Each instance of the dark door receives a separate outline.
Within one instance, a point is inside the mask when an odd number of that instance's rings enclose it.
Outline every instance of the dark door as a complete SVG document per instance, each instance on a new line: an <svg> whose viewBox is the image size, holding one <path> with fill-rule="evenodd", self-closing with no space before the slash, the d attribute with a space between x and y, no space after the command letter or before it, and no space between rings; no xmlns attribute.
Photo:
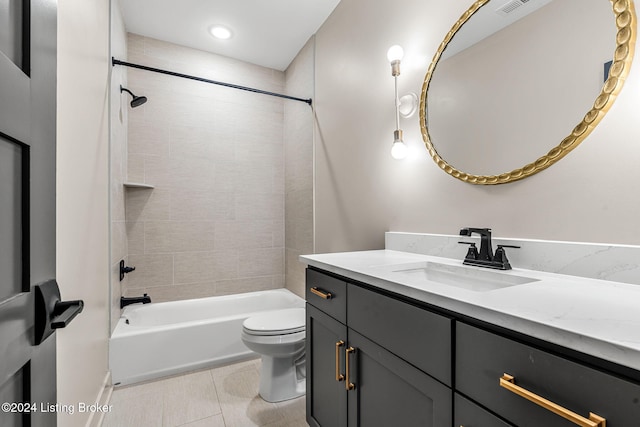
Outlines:
<svg viewBox="0 0 640 427"><path fill-rule="evenodd" d="M55 333L39 345L34 344L34 285L55 278L55 205L56 63L56 0L0 0L0 402L3 406L0 415L0 426L55 426L57 414L46 405L56 403L55 351Z"/></svg>

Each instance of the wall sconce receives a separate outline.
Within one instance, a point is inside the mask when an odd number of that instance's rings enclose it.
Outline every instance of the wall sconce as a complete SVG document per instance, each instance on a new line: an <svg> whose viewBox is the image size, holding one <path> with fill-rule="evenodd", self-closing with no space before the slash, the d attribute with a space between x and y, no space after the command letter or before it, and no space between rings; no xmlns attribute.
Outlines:
<svg viewBox="0 0 640 427"><path fill-rule="evenodd" d="M410 92L399 98L399 105L398 105L400 116L403 118L409 118L413 116L416 112L418 108L419 98L415 92Z"/></svg>
<svg viewBox="0 0 640 427"><path fill-rule="evenodd" d="M397 78L400 74L400 64L404 54L402 47L398 45L394 45L387 51L387 58L391 65L392 76L394 77L395 89L395 101L396 123L396 129L394 132L394 140L391 151L391 154L394 159L402 159L406 157L408 149L403 140L403 132L400 128L400 113L399 109L400 105L400 101L398 95L398 85Z"/></svg>

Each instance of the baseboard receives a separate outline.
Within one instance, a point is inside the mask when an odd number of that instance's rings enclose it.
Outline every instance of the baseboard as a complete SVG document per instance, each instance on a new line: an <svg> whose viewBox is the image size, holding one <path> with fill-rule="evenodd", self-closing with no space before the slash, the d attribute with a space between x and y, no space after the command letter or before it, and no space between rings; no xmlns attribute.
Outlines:
<svg viewBox="0 0 640 427"><path fill-rule="evenodd" d="M109 405L113 391L113 387L111 379L111 373L112 372L108 371L103 382L103 385L98 396L97 395L96 403L100 406ZM87 422L86 427L101 427L106 413L104 412L92 412Z"/></svg>

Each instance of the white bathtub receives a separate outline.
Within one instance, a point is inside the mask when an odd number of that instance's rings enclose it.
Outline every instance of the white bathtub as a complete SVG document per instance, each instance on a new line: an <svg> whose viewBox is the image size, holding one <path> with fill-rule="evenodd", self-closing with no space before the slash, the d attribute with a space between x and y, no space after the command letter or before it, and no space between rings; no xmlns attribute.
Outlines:
<svg viewBox="0 0 640 427"><path fill-rule="evenodd" d="M250 293L162 303L136 304L125 307L110 340L109 361L113 383L123 385L196 369L219 366L237 361L258 357L241 342L242 323L248 317L261 312L286 308L304 307L304 300L286 289L277 289Z"/></svg>

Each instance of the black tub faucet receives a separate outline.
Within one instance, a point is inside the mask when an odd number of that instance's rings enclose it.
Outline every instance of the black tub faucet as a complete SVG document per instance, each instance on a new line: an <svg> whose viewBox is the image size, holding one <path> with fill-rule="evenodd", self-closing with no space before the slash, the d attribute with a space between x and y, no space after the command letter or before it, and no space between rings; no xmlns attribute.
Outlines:
<svg viewBox="0 0 640 427"><path fill-rule="evenodd" d="M505 245L499 245L495 254L493 253L490 228L463 228L459 231L461 236L470 236L474 233L481 235L481 244L479 253L473 242L458 242L462 244L469 244L470 248L462 264L485 267L504 270L510 270L511 266L507 258L504 248L519 248L519 246Z"/></svg>
<svg viewBox="0 0 640 427"><path fill-rule="evenodd" d="M151 303L151 299L146 292L143 296L139 297L121 297L120 300L120 305L121 309L128 305L138 303L142 303L144 304Z"/></svg>

